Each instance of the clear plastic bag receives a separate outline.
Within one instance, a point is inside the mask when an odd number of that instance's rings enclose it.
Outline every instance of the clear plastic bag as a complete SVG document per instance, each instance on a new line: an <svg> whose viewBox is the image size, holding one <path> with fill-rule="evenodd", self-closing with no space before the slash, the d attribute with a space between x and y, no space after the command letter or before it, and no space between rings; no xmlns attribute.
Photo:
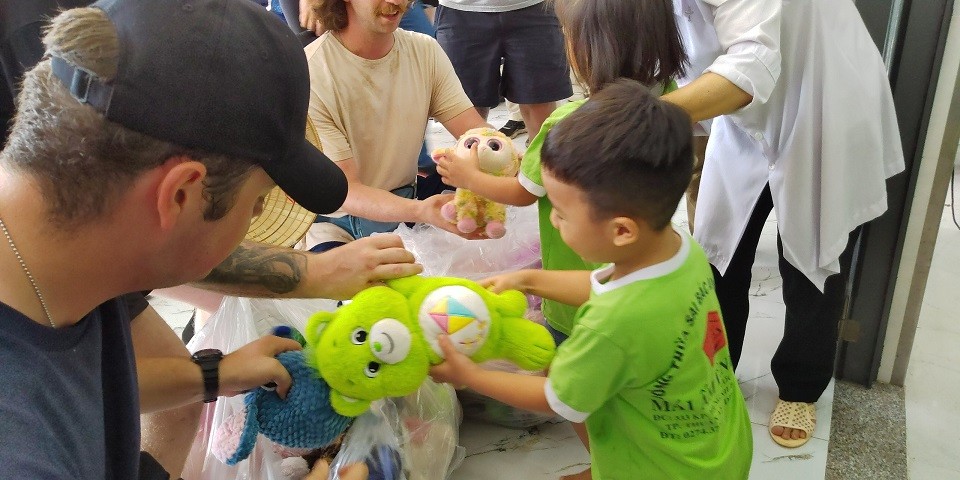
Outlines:
<svg viewBox="0 0 960 480"><path fill-rule="evenodd" d="M394 404L389 401L378 401L371 406L371 410L358 417L347 431L343 444L330 469L330 480L340 480L339 470L348 465L358 463L366 463L370 473L368 478L376 480L406 480L403 470L399 432L394 422L398 419Z"/></svg>
<svg viewBox="0 0 960 480"><path fill-rule="evenodd" d="M370 411L359 417L348 430L341 448L331 467L331 480L339 480L338 469L354 463L366 463L370 473L369 480L442 480L448 478L454 469L459 466L465 455L465 449L459 444L460 409L453 389L448 385L435 383L427 379L416 393L400 398L389 398L374 402Z"/></svg>
<svg viewBox="0 0 960 480"><path fill-rule="evenodd" d="M302 332L310 315L320 310L333 311L336 307L336 301L323 299L255 299L232 297L225 297L219 309L186 346L192 352L205 348L216 348L229 353L254 340L272 332L273 327L281 325L291 326ZM261 435L250 457L234 466L225 465L213 455L211 441L216 430L229 416L243 408L243 394L230 398L222 397L216 402L205 405L202 412L199 429L185 466L184 478L194 480L287 480L300 477L289 475L290 471L284 471L283 457L275 451L272 443Z"/></svg>
<svg viewBox="0 0 960 480"><path fill-rule="evenodd" d="M500 239L468 240L432 226L424 224L418 224L411 228L402 223L394 232L400 236L406 248L412 252L419 263L424 266L424 276L447 276L477 280L501 273L526 268L539 268L541 258L537 208L535 204L527 207L507 207L506 235Z"/></svg>
<svg viewBox="0 0 960 480"><path fill-rule="evenodd" d="M465 455L465 448L459 445L459 427L462 417L460 406L454 388L447 384L438 384L428 378L416 393L395 400L404 441L402 449L408 480L441 480L450 477L451 473L460 465Z"/></svg>

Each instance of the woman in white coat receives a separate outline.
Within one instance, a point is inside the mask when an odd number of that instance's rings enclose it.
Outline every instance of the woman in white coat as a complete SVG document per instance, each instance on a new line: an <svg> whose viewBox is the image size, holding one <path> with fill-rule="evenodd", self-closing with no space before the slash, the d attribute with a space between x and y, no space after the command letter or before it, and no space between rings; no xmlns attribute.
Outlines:
<svg viewBox="0 0 960 480"><path fill-rule="evenodd" d="M748 314L751 270L764 221L774 209L778 220L778 252L786 311L784 336L771 364L780 397L769 424L772 438L783 446L794 447L804 444L814 432L815 404L832 377L838 326L853 246L859 226L883 213L887 207L885 179L904 170L903 156L887 74L880 55L851 0L674 0L675 14L691 63L689 78L680 80L681 88L663 97L685 108L696 122L712 118L694 231L714 267L718 293L734 363L739 360Z"/></svg>

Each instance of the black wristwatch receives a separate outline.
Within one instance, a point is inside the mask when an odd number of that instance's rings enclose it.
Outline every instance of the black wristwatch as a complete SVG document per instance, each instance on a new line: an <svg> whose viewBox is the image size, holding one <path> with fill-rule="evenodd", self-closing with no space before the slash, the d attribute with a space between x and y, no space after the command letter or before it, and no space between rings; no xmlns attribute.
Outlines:
<svg viewBox="0 0 960 480"><path fill-rule="evenodd" d="M216 401L218 397L219 385L219 364L224 355L219 349L203 349L194 353L190 358L201 368L204 382L204 403L208 403Z"/></svg>

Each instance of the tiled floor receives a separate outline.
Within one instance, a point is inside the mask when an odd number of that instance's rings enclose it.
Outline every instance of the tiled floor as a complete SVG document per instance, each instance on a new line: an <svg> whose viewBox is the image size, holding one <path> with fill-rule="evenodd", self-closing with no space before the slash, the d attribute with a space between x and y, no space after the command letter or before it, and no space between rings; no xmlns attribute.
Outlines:
<svg viewBox="0 0 960 480"><path fill-rule="evenodd" d="M910 477L916 479L960 479L960 369L960 318L956 314L956 285L960 284L960 231L953 225L948 206L943 219L906 385L907 433ZM738 374L754 427L754 457L750 479L816 479L824 477L830 433L833 393L832 383L817 405L819 414L817 430L812 441L797 450L783 449L772 442L766 430L766 423L778 392L769 371L769 360L782 333L783 313L780 278L776 266L776 222L772 217L766 225L754 269L751 321ZM451 478L458 480L551 479L581 470L588 464L588 457L569 425L555 422L524 430L508 429L468 420L461 427L461 444L467 448L467 457ZM156 305L175 328L181 328L192 311L176 303L157 301ZM430 147L453 144L453 139L440 125L431 123L428 129ZM503 106L491 111L490 123L499 128L508 119ZM677 224L686 227L685 207L682 203L674 219ZM525 134L514 140L520 148L526 138ZM859 478L854 471L849 478Z"/></svg>

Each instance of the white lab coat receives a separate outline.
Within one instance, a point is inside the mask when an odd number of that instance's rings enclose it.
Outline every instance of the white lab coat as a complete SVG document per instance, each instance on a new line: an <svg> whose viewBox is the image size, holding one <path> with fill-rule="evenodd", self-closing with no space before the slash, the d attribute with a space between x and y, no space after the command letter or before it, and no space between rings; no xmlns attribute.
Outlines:
<svg viewBox="0 0 960 480"><path fill-rule="evenodd" d="M822 290L827 277L840 271L839 258L853 229L883 213L887 207L885 179L905 169L890 87L882 59L851 0L674 0L675 14L692 66L681 86L707 71L719 74L754 96L752 103L734 113L713 119L699 194L694 235L720 272L725 273L764 185L770 185L785 258Z"/></svg>

